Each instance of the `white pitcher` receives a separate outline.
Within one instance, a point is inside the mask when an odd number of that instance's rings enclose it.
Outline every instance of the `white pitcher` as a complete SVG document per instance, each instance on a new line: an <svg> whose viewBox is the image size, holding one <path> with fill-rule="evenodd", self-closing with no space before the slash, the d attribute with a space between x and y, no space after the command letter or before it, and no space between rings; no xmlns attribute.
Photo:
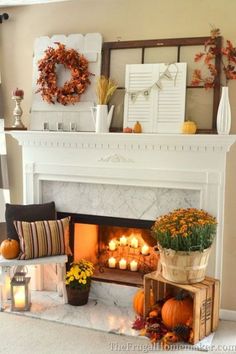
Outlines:
<svg viewBox="0 0 236 354"><path fill-rule="evenodd" d="M109 131L110 126L114 109L114 105L111 106L109 112L108 111L108 106L106 105L97 105L96 107L92 107L91 110L95 125L95 132L98 133L108 133ZM96 115L94 114L95 112L96 110Z"/></svg>

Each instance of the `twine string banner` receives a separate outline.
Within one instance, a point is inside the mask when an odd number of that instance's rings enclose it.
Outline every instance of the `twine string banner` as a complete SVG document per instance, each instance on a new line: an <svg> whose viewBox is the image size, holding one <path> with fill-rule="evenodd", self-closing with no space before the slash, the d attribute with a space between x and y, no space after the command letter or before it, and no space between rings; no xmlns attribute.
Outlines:
<svg viewBox="0 0 236 354"><path fill-rule="evenodd" d="M132 102L135 102L139 95L142 95L147 98L150 94L151 90L155 88L159 90L162 90L163 87L162 82L164 80L173 80L174 84L174 86L176 85L176 81L178 73L178 68L176 64L177 63L168 63L166 68L164 72L160 75L158 80L153 83L153 84L146 88L141 90L126 90L126 92L129 96L130 95ZM171 65L174 65L175 69L176 69L173 76L169 69Z"/></svg>

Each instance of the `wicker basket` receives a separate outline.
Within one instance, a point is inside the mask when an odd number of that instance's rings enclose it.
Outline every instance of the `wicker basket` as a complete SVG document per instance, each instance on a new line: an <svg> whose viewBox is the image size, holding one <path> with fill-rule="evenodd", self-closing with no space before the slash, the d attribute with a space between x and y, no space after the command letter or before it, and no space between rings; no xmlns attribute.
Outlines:
<svg viewBox="0 0 236 354"><path fill-rule="evenodd" d="M212 247L206 249L202 252L198 251L190 252L175 251L170 249L164 249L159 246L160 258L160 263L161 273L164 278L172 282L183 284L188 284L200 282L204 280L210 252Z"/></svg>

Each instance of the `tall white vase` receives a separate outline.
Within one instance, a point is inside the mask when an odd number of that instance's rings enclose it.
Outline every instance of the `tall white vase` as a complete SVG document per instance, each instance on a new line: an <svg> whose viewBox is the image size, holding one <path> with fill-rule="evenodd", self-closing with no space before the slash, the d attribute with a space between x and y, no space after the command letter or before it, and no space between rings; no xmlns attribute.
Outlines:
<svg viewBox="0 0 236 354"><path fill-rule="evenodd" d="M231 125L231 110L229 101L228 88L229 87L222 87L222 92L217 114L217 131L219 135L228 135L230 131Z"/></svg>

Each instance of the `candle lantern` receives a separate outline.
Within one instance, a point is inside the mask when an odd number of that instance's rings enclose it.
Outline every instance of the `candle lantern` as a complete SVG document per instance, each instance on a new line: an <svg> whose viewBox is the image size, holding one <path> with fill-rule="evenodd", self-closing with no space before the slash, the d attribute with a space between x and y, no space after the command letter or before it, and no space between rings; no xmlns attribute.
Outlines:
<svg viewBox="0 0 236 354"><path fill-rule="evenodd" d="M26 272L16 272L13 277L11 281L11 311L27 311L29 310L31 305L30 294L29 281L30 283L30 277L26 277Z"/></svg>

